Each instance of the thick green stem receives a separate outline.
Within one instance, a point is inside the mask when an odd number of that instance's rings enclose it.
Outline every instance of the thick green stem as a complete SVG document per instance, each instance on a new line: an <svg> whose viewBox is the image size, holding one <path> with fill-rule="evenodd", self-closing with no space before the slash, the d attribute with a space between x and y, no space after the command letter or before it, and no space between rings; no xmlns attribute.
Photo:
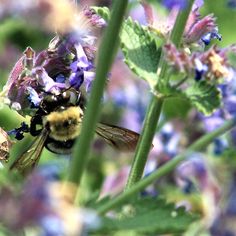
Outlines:
<svg viewBox="0 0 236 236"><path fill-rule="evenodd" d="M102 97L105 86L108 73L117 48L118 43L119 39L119 33L122 23L123 18L127 8L128 0L124 0L120 1L116 0L113 5L113 8L110 21L102 39L98 54L97 61L97 66L96 75L91 92L90 99L88 103L86 111L84 117L82 127L81 134L78 140L76 141L72 156L73 156L69 170L68 181L79 185L83 171L85 168L90 148L91 142L93 138L96 125L98 120Z"/></svg>
<svg viewBox="0 0 236 236"><path fill-rule="evenodd" d="M141 179L152 143L153 137L154 137L158 121L160 116L164 98L156 96L158 92L159 82L166 85L169 81L165 78L167 65L164 59L164 54L162 50L157 72L158 81L155 87L154 95L153 95L147 111L141 136L137 146L136 151L132 165L125 191L128 189ZM193 0L190 0L188 6L185 10L179 12L174 26L170 38L170 40L178 47L181 41L185 26L193 4Z"/></svg>
<svg viewBox="0 0 236 236"><path fill-rule="evenodd" d="M114 208L119 206L123 203L127 201L134 195L138 193L153 182L154 181L170 173L171 172L183 161L193 152L198 151L200 151L208 145L217 137L223 134L233 128L236 124L236 120L234 119L228 121L223 125L219 128L212 132L205 135L192 144L189 148L185 150L182 154L178 155L154 172L150 175L146 177L116 197L111 200L106 204L102 206L97 209L99 214L103 214Z"/></svg>
<svg viewBox="0 0 236 236"><path fill-rule="evenodd" d="M153 137L155 133L157 124L160 116L163 102L163 98L159 98L155 96L153 96L149 106L147 115L144 124L142 135L141 135L137 146L137 150L135 154L132 166L126 188L127 189L133 185L135 183L141 179L150 149L151 149Z"/></svg>

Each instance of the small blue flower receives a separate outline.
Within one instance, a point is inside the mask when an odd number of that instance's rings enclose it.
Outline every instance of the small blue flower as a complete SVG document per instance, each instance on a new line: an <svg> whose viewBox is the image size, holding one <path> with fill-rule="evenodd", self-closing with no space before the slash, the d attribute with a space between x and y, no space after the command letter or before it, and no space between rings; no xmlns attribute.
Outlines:
<svg viewBox="0 0 236 236"><path fill-rule="evenodd" d="M201 80L201 79L206 72L207 72L208 68L208 67L201 62L197 57L194 61L195 63L195 80L197 81Z"/></svg>
<svg viewBox="0 0 236 236"><path fill-rule="evenodd" d="M215 31L211 32L208 33L204 35L201 39L204 43L205 45L209 45L211 41L211 39L218 39L220 41L222 40L222 36L219 34L217 28Z"/></svg>
<svg viewBox="0 0 236 236"><path fill-rule="evenodd" d="M20 127L18 128L16 128L7 132L8 135L15 135L15 138L18 140L22 140L24 137L24 133L28 133L29 131L29 126L24 122L22 122Z"/></svg>
<svg viewBox="0 0 236 236"><path fill-rule="evenodd" d="M167 144L170 140L174 133L173 127L169 124L166 124L162 130L161 131L161 139L164 144Z"/></svg>
<svg viewBox="0 0 236 236"><path fill-rule="evenodd" d="M214 154L218 156L219 155L221 155L228 146L226 139L222 138L216 138L214 141Z"/></svg>

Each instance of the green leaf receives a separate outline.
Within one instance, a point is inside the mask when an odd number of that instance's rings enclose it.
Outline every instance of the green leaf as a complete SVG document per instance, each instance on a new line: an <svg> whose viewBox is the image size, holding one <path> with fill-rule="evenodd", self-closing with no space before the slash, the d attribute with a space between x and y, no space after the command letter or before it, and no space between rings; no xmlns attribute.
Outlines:
<svg viewBox="0 0 236 236"><path fill-rule="evenodd" d="M133 230L139 233L152 233L159 234L180 233L184 232L192 222L198 218L198 217L186 212L184 208L180 208L176 209L174 204L167 204L163 199L155 198L148 197L137 200L130 205L126 206L126 212L130 213L125 215L124 211L122 212L122 216L117 219L105 217L103 219L103 225L102 232L107 232L125 230Z"/></svg>
<svg viewBox="0 0 236 236"><path fill-rule="evenodd" d="M130 17L124 22L122 32L120 37L121 39L121 48L124 54L125 62L134 73L145 80L149 82L150 86L152 87L157 79L157 68L160 56L161 51L154 37L148 30L148 29L142 26L138 22L134 22ZM105 20L108 21L110 17L110 10L106 7L91 7L95 12Z"/></svg>
<svg viewBox="0 0 236 236"><path fill-rule="evenodd" d="M164 116L166 120L172 119L178 117L182 118L182 119L186 117L188 113L191 106L189 102L178 97L171 97L167 99L166 99L164 104L163 111Z"/></svg>
<svg viewBox="0 0 236 236"><path fill-rule="evenodd" d="M194 106L201 112L205 115L211 115L221 104L221 94L220 92L215 85L209 84L208 82L204 81L198 81L200 82L195 82L194 85L188 88L184 92L184 94L193 106Z"/></svg>
<svg viewBox="0 0 236 236"><path fill-rule="evenodd" d="M142 27L139 23L135 22L129 17L124 23L121 35L121 47L124 54L126 63L132 71L140 77L149 82L152 88L155 83L157 79L157 68L160 56L160 51L158 48L157 42L148 30L147 28Z"/></svg>
<svg viewBox="0 0 236 236"><path fill-rule="evenodd" d="M110 18L110 12L109 8L105 7L98 7L95 6L91 7L95 12L97 14L101 17L106 21L108 21Z"/></svg>

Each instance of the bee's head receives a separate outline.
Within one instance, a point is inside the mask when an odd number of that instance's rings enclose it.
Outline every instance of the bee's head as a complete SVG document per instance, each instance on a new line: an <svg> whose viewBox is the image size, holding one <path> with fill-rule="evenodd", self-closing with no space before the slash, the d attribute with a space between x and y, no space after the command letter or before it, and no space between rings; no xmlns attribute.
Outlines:
<svg viewBox="0 0 236 236"><path fill-rule="evenodd" d="M81 108L80 102L81 104L83 99L82 100L81 92L78 91L72 88L68 89L59 94L50 94L46 95L40 104L40 110L44 111L42 112L46 114L56 110L60 110L60 107L67 107L80 105Z"/></svg>

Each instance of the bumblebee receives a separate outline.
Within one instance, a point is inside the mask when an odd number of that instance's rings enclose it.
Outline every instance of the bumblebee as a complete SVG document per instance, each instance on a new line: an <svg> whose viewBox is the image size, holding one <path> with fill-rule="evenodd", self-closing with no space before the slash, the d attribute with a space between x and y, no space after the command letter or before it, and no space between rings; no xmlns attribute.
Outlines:
<svg viewBox="0 0 236 236"><path fill-rule="evenodd" d="M10 169L18 169L18 171L24 174L30 172L37 164L43 149L45 147L50 151L59 154L71 154L75 140L79 137L85 108L85 100L82 93L70 88L57 95L51 94L46 95L41 102L37 111L30 121L30 134L37 137L36 138L27 151L22 154L11 166ZM96 133L109 144L120 151L134 151L139 137L139 134L133 131L121 127L100 123L96 126Z"/></svg>

